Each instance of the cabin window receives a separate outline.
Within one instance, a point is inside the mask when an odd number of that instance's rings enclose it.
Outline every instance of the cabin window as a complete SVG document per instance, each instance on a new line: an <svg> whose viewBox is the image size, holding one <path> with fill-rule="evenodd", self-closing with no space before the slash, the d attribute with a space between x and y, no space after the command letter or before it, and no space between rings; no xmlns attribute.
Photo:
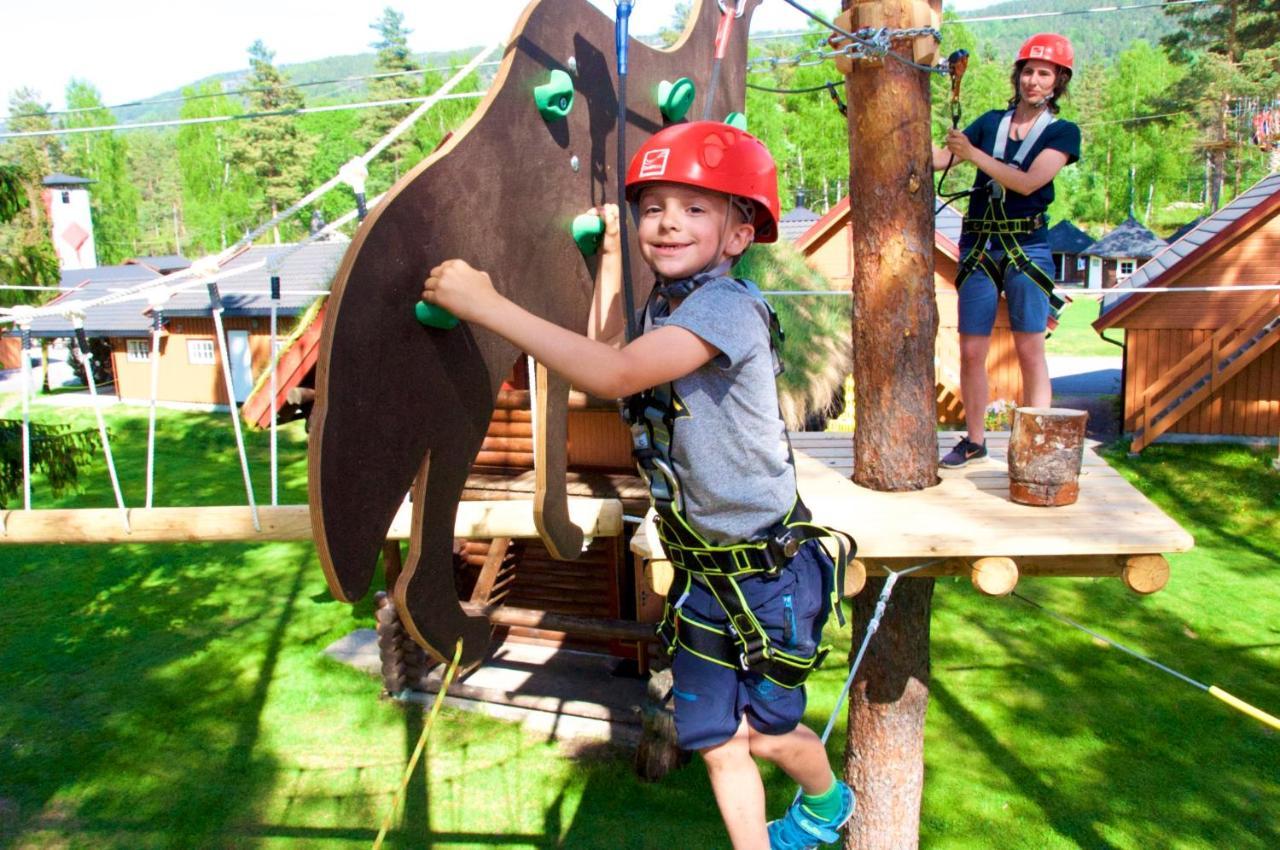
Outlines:
<svg viewBox="0 0 1280 850"><path fill-rule="evenodd" d="M70 204L70 192L65 190L60 192L61 198L61 202L64 204Z"/></svg>
<svg viewBox="0 0 1280 850"><path fill-rule="evenodd" d="M1087 258L1081 256L1076 258L1076 271L1085 271L1087 266Z"/></svg>
<svg viewBox="0 0 1280 850"><path fill-rule="evenodd" d="M1133 274L1136 264L1134 260L1120 260L1118 263L1118 277L1127 277Z"/></svg>
<svg viewBox="0 0 1280 850"><path fill-rule="evenodd" d="M216 363L214 344L212 339L192 339L187 342L188 356L188 362L192 365L212 365Z"/></svg>
<svg viewBox="0 0 1280 850"><path fill-rule="evenodd" d="M126 358L128 362L148 362L150 355L150 347L149 340L139 339L126 339L127 356Z"/></svg>

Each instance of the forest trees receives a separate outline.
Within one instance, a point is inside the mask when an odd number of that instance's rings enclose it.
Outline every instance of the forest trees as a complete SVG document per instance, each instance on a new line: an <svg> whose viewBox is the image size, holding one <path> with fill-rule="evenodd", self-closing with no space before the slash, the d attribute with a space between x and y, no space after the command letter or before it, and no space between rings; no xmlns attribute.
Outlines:
<svg viewBox="0 0 1280 850"><path fill-rule="evenodd" d="M7 165L10 188L18 190L6 207L14 213L11 217L0 217L0 282L23 285L56 286L60 278L58 261L52 244L49 220L41 199L43 178L60 165L61 151L54 136L38 136L9 140L0 150L0 163ZM9 125L15 132L52 130L47 104L41 103L35 92L25 88L12 93L9 104ZM0 290L0 305L37 302L40 296L32 290Z"/></svg>
<svg viewBox="0 0 1280 850"><path fill-rule="evenodd" d="M254 184L248 174L233 164L232 140L238 129L232 122L184 125L177 132L177 153L184 227L190 249L200 252L213 252L225 248L251 226L250 199ZM215 81L183 89L184 102L180 114L185 120L238 114L243 110L229 97L223 94L221 84Z"/></svg>
<svg viewBox="0 0 1280 850"><path fill-rule="evenodd" d="M137 233L137 210L139 194L128 168L128 146L122 135L109 131L69 135L64 138L64 169L68 172L94 181L89 194L98 264L113 264L138 253L133 240ZM66 91L68 111L61 121L63 128L100 127L115 123L112 113L105 108L97 89L86 81L72 80Z"/></svg>
<svg viewBox="0 0 1280 850"><path fill-rule="evenodd" d="M1208 172L1207 203L1212 210L1220 206L1230 158L1234 159L1235 183L1232 193L1240 191L1245 161L1243 147L1250 133L1240 125L1250 117L1238 108L1243 99L1260 96L1273 98L1280 86L1280 0L1224 0L1211 4L1166 7L1164 13L1176 20L1179 29L1161 40L1173 59L1187 68L1187 72L1170 94L1170 105L1193 113L1200 130L1199 148L1204 152Z"/></svg>

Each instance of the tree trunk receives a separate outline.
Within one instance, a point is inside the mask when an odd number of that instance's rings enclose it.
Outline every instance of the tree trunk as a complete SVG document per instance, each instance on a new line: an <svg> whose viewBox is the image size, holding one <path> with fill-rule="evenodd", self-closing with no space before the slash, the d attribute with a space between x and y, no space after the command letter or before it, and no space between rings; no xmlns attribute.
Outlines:
<svg viewBox="0 0 1280 850"><path fill-rule="evenodd" d="M856 812L849 825L845 846L851 850L907 850L918 847L924 768L924 726L929 684L929 637L930 611L934 580L907 578L897 583L882 623L871 642L849 697L849 721L844 774L858 796ZM885 579L869 579L865 590L854 598L853 632L856 638L864 634Z"/></svg>
<svg viewBox="0 0 1280 850"><path fill-rule="evenodd" d="M889 57L883 63L858 60L847 82L850 134L850 189L854 260L854 315L852 331L856 401L855 482L875 490L919 490L937 483L934 350L938 319L934 291L934 196L931 158L929 76ZM870 646L850 696L845 775L860 797L844 846L861 850L909 850L918 846L923 770L923 730L928 691L928 638L933 579L904 579L896 589L882 626ZM896 28L912 26L909 1L882 0L855 6L879 6L881 25ZM854 646L864 634L882 580L876 580L855 600ZM909 57L910 41L894 44ZM860 25L855 7L854 29Z"/></svg>

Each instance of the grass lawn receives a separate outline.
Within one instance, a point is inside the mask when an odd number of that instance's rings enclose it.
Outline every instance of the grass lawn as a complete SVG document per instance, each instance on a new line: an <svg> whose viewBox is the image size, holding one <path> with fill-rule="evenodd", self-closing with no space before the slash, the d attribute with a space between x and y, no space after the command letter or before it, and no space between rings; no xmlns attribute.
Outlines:
<svg viewBox="0 0 1280 850"><path fill-rule="evenodd" d="M0 547L0 848L369 848L423 722L420 709L377 699L378 682L322 656L324 645L371 620L371 606L332 602L309 544ZM1280 843L1280 736L1195 689L1060 625L1016 600L986 600L961 581L943 580L936 591L921 846L932 848L1272 848ZM1167 591L1139 599L1113 580L1028 580L1021 592L1209 684L1213 683L1274 713L1280 710L1280 599L1274 591L1280 482L1263 455L1236 448L1155 446L1135 461L1118 454L1111 461L1198 537L1196 551L1172 558L1174 577ZM632 777L628 754L602 746L569 751L497 720L445 710L389 846L453 848L713 848L727 846L701 765L696 763L651 786ZM228 417L164 412L160 424L158 504L232 504L244 501ZM111 412L113 447L130 502L142 498L146 413ZM295 424L282 430L282 495L287 503L305 499L304 433ZM808 721L820 729L843 679L842 664L831 663L813 680ZM109 506L110 485L101 466L86 471L84 493L61 500L62 505ZM261 500L267 495L266 434L252 434L251 461ZM793 790L783 776L767 773L771 812L782 810ZM89 413L41 409L39 415L92 427ZM844 745L841 725L830 748L837 763ZM59 505L37 486L36 507ZM849 634L837 635L836 659L850 646Z"/></svg>
<svg viewBox="0 0 1280 850"><path fill-rule="evenodd" d="M1046 342L1046 350L1049 355L1068 356L1095 356L1120 357L1122 349L1103 340L1090 324L1098 318L1100 301L1095 298L1078 297L1066 306L1060 318L1060 323ZM1123 329L1108 330L1108 337L1119 341L1123 341Z"/></svg>

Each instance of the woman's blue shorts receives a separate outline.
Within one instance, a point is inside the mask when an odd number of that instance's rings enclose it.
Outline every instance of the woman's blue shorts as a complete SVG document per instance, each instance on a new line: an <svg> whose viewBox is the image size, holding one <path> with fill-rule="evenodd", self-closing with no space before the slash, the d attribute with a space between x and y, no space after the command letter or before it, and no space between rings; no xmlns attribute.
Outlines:
<svg viewBox="0 0 1280 850"><path fill-rule="evenodd" d="M1016 332L1041 333L1046 331L1050 308L1049 296L1036 282L1010 264L1005 269L1003 288L1008 305L1011 327ZM967 335L990 336L994 325L999 301L999 291L986 272L980 267L973 271L961 285L958 292L959 333ZM1052 253L1047 242L1036 241L1022 244L1022 248L1032 262L1052 276L1054 267ZM976 238L967 235L961 239L960 256L964 257ZM1004 251L989 250L987 255L998 263L1003 261Z"/></svg>

